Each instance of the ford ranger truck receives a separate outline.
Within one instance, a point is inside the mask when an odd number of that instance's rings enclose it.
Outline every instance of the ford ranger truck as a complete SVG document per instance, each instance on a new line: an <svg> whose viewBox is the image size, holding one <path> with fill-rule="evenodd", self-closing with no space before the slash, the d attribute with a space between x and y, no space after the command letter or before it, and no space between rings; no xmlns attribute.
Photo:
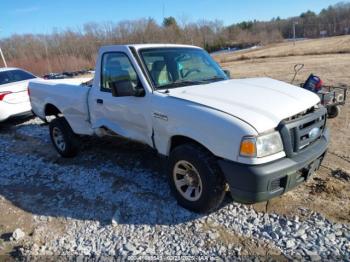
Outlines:
<svg viewBox="0 0 350 262"><path fill-rule="evenodd" d="M195 212L209 212L219 207L228 188L235 201L243 203L254 203L267 200L283 194L304 182L318 169L324 157L329 141L329 134L326 125L326 109L320 105L320 98L314 93L286 83L268 78L230 79L215 61L202 49L194 46L159 44L146 44L142 45L119 45L102 47L98 55L94 79L90 85L77 85L35 80L29 83L31 103L34 113L49 124L51 140L58 153L65 157L73 157L78 153L80 136L120 136L149 145L161 155L166 157L168 164L168 175L170 188L180 205Z"/></svg>

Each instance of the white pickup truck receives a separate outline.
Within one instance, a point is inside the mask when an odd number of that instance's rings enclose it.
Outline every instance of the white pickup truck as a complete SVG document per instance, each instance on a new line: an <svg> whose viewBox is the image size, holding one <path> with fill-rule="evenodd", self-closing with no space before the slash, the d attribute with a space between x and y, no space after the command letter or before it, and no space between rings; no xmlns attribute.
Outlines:
<svg viewBox="0 0 350 262"><path fill-rule="evenodd" d="M77 154L79 146L79 137L84 135L93 136L117 135L147 144L161 155L166 156L169 168L168 173L170 187L180 205L195 212L208 212L218 207L228 188L234 200L243 203L253 203L266 200L284 193L306 180L318 169L327 149L329 136L326 126L326 109L320 105L318 96L301 88L268 78L240 79L230 79L214 60L202 48L180 45L153 44L145 45L108 46L100 48L94 79L91 85L75 85L52 83L45 81L31 81L29 85L32 108L35 114L44 120L52 119L49 125L52 142L58 152L64 157L71 157Z"/></svg>

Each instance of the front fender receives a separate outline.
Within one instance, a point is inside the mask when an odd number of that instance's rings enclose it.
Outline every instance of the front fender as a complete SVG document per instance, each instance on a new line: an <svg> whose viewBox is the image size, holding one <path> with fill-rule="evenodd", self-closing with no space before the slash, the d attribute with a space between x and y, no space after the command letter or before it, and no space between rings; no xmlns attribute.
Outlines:
<svg viewBox="0 0 350 262"><path fill-rule="evenodd" d="M154 138L156 147L159 153L168 156L171 148L171 141L174 136L183 136L188 138L197 142L206 148L216 156L222 158L237 161L241 140L244 135L257 135L256 131L246 123L228 114L198 105L191 104L186 110L180 106L177 106L176 111L167 111L167 120L154 118L153 122L154 130ZM187 112L179 112L180 107Z"/></svg>

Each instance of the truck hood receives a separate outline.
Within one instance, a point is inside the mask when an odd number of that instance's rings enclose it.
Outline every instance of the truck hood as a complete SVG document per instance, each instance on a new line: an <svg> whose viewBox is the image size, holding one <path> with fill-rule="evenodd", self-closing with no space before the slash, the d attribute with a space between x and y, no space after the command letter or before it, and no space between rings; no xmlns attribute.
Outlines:
<svg viewBox="0 0 350 262"><path fill-rule="evenodd" d="M242 79L222 81L204 85L188 86L170 90L170 96L190 101L227 113L244 121L251 125L259 134L269 130L276 128L282 120L302 112L311 107L317 104L320 100L316 94L301 88L276 80L268 78L253 78L249 79Z"/></svg>

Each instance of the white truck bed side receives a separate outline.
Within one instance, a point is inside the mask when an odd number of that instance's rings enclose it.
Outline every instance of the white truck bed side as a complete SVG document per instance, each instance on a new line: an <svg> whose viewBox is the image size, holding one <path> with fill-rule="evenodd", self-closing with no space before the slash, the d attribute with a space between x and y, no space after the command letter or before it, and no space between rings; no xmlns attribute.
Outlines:
<svg viewBox="0 0 350 262"><path fill-rule="evenodd" d="M92 135L93 131L89 122L89 115L87 103L88 92L90 88L86 86L80 85L85 79L76 80L70 79L74 81L67 81L67 79L61 80L34 80L29 83L29 87L31 98L32 109L35 114L45 120L45 110L49 104L55 105L65 116L73 131L77 134ZM63 82L73 82L71 85Z"/></svg>

